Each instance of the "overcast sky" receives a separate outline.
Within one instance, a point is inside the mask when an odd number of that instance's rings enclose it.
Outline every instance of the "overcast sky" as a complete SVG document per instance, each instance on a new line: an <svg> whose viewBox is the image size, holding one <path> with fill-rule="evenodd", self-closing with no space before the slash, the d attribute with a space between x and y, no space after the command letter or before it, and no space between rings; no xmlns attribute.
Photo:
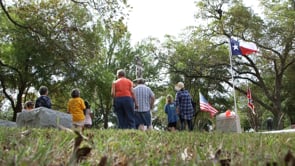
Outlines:
<svg viewBox="0 0 295 166"><path fill-rule="evenodd" d="M176 36L183 31L182 30L188 26L194 25L198 24L194 18L194 15L197 10L194 3L194 0L128 0L128 2L133 8L130 14L129 20L127 22L128 28L132 35L131 38L131 42L134 44L139 41L150 36L160 38L158 39L163 39L164 35L167 34ZM252 7L257 7L257 0L247 0L245 5Z"/></svg>

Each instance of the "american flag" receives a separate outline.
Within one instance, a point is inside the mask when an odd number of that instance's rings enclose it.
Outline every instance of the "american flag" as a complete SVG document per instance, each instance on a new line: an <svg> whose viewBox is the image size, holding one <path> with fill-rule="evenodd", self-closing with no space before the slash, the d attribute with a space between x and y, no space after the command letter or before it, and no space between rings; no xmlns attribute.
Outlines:
<svg viewBox="0 0 295 166"><path fill-rule="evenodd" d="M216 113L218 113L218 110L217 110L211 106L205 98L200 92L199 94L200 106L200 110L202 111L209 112L212 118Z"/></svg>
<svg viewBox="0 0 295 166"><path fill-rule="evenodd" d="M247 91L248 105L247 103L248 106L251 110L254 115L255 113L254 109L255 107L254 106L252 97L250 87L248 87Z"/></svg>

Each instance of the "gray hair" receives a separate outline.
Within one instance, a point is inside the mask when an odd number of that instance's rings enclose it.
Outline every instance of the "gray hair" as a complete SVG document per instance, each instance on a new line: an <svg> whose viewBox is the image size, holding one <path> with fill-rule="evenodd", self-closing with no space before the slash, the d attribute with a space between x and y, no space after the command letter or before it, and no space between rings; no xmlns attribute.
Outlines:
<svg viewBox="0 0 295 166"><path fill-rule="evenodd" d="M138 78L137 81L138 84L144 84L145 82L146 81L142 78Z"/></svg>
<svg viewBox="0 0 295 166"><path fill-rule="evenodd" d="M122 77L126 76L125 75L125 71L123 69L119 69L117 72L117 76Z"/></svg>

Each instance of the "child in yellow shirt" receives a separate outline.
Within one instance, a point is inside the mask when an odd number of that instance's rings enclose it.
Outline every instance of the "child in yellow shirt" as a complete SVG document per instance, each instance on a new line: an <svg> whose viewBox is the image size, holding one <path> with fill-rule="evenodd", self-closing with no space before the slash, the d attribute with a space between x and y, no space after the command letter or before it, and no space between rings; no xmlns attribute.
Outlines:
<svg viewBox="0 0 295 166"><path fill-rule="evenodd" d="M84 111L85 108L86 110L86 107L84 103L84 100L80 97L80 93L78 89L73 89L71 93L72 98L69 99L67 106L68 113L72 114L72 116L73 124L75 128L79 128L83 130L85 118Z"/></svg>

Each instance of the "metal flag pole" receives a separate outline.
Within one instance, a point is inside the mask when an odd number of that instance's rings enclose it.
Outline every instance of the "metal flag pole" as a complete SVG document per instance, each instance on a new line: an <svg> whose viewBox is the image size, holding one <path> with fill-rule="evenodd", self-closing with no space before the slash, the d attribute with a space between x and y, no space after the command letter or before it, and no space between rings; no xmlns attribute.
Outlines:
<svg viewBox="0 0 295 166"><path fill-rule="evenodd" d="M232 84L234 100L234 111L236 115L236 128L238 133L242 133L241 132L240 120L237 112L237 106L236 102L235 89L234 78L233 74L234 75L233 71L232 58L231 37L229 37L229 55L230 59L231 73Z"/></svg>

